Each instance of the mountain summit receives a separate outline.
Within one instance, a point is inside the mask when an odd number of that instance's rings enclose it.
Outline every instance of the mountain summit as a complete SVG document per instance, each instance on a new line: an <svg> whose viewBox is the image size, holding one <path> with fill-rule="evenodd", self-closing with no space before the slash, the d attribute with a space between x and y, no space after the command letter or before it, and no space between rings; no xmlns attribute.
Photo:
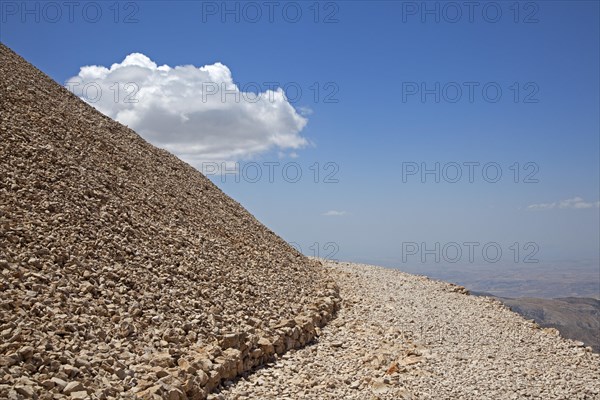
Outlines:
<svg viewBox="0 0 600 400"><path fill-rule="evenodd" d="M133 131L101 114L7 48L0 44L0 227L1 306L0 397L5 398L92 398L129 397L183 399L205 398L222 380L232 378L312 340L320 329L335 313L339 300L337 288L320 263L297 252L196 170L170 153L152 146Z"/></svg>

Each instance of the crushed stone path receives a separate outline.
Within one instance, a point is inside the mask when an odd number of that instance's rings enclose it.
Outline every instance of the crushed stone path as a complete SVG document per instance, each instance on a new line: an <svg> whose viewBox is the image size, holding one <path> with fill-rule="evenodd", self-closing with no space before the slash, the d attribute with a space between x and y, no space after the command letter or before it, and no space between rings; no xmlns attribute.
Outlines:
<svg viewBox="0 0 600 400"><path fill-rule="evenodd" d="M494 299L467 295L465 289L455 285L380 267L323 261L338 284L343 302L337 317L324 328L316 342L300 350L289 352L272 364L234 382L227 382L222 391L208 397L215 399L494 399L600 399L600 356L581 344L561 337L555 329L541 329L533 322L524 319Z"/></svg>

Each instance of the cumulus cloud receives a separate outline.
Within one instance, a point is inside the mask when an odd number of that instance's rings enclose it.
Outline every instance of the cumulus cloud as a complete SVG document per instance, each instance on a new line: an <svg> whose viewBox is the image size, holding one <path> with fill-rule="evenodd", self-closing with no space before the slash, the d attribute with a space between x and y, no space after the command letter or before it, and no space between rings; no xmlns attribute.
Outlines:
<svg viewBox="0 0 600 400"><path fill-rule="evenodd" d="M130 127L156 146L165 148L198 168L203 161L228 161L249 159L272 150L291 151L303 148L310 143L300 133L308 121L288 102L282 89L251 92L244 92L234 83L231 72L227 66L220 63L199 67L188 65L171 67L167 65L159 66L144 54L134 53L129 55L121 62L107 67L95 65L81 67L78 75L68 80L66 85L71 91L108 116Z"/></svg>
<svg viewBox="0 0 600 400"><path fill-rule="evenodd" d="M343 211L331 210L321 214L324 216L343 216L347 214L346 211Z"/></svg>
<svg viewBox="0 0 600 400"><path fill-rule="evenodd" d="M583 198L579 197L575 197L557 202L547 203L532 204L527 207L528 209L537 210L562 209L581 209L600 208L600 201L594 202L586 202Z"/></svg>

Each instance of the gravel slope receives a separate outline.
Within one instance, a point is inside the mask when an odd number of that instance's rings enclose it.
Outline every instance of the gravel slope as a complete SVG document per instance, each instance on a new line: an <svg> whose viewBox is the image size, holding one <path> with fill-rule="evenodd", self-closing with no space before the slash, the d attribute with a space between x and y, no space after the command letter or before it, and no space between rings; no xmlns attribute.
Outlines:
<svg viewBox="0 0 600 400"><path fill-rule="evenodd" d="M269 368L264 368L234 383L228 382L229 387L213 398L240 399L516 399L600 399L600 372L598 355L570 340L561 338L554 329L542 329L512 312L495 299L465 295L460 287L389 269L365 265L326 262L339 286L343 303L336 319L322 330L322 334L313 345L285 355Z"/></svg>
<svg viewBox="0 0 600 400"><path fill-rule="evenodd" d="M191 166L167 152L151 145L130 129L106 117L55 82L0 43L0 289L0 398L95 398L201 399L224 379L230 378L291 348L301 346L334 314L338 295L319 263L297 252Z"/></svg>

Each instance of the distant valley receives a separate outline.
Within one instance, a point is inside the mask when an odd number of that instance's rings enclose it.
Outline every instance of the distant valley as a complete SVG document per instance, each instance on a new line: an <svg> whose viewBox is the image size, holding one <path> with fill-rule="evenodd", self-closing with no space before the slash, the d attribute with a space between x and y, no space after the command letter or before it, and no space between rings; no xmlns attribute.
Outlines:
<svg viewBox="0 0 600 400"><path fill-rule="evenodd" d="M551 299L572 297L600 299L600 266L597 260L588 262L570 262L530 264L490 265L447 265L441 264L433 265L419 264L415 265L401 264L387 264L406 272L428 276L432 278L455 283L466 287L471 291L490 293L495 296L510 298L542 298Z"/></svg>
<svg viewBox="0 0 600 400"><path fill-rule="evenodd" d="M513 310L526 318L535 320L540 326L556 328L564 337L583 342L593 348L595 352L600 353L600 268L597 261L592 262L518 265L402 265L397 267L406 272L425 275L431 278L455 283L464 286L474 295L495 297Z"/></svg>
<svg viewBox="0 0 600 400"><path fill-rule="evenodd" d="M556 328L564 337L583 342L587 346L592 347L596 353L600 353L600 300L589 298L576 298L572 297L552 299L530 298L507 298L494 296L488 293L472 292L475 295L495 297L516 312L528 319L533 319L542 327Z"/></svg>

